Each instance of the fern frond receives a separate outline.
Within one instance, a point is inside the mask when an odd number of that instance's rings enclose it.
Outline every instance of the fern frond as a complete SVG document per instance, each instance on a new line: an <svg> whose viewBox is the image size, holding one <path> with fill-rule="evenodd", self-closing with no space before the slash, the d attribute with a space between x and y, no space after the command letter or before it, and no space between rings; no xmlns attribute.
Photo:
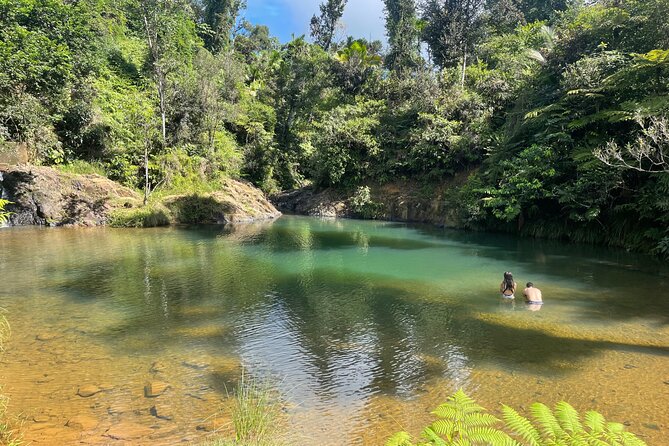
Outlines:
<svg viewBox="0 0 669 446"><path fill-rule="evenodd" d="M629 432L623 432L621 435L622 445L625 446L647 446L647 444L633 434Z"/></svg>
<svg viewBox="0 0 669 446"><path fill-rule="evenodd" d="M564 432L558 421L550 409L542 403L535 403L530 406L530 411L535 419L541 427L543 434L549 438L556 439L564 437Z"/></svg>
<svg viewBox="0 0 669 446"><path fill-rule="evenodd" d="M465 414L480 412L485 411L485 408L477 404L473 399L469 397L464 393L462 389L460 389L453 395L452 400L461 411Z"/></svg>
<svg viewBox="0 0 669 446"><path fill-rule="evenodd" d="M487 413L471 413L464 416L462 420L463 424L473 427L484 426L491 426L499 422L500 420L492 415Z"/></svg>
<svg viewBox="0 0 669 446"><path fill-rule="evenodd" d="M490 427L477 427L469 430L467 437L475 444L480 444L498 446L520 446L520 444L514 440L506 433L497 429Z"/></svg>
<svg viewBox="0 0 669 446"><path fill-rule="evenodd" d="M604 431L605 427L605 418L599 413L595 411L587 411L584 416L584 423L587 428L593 433L599 433Z"/></svg>
<svg viewBox="0 0 669 446"><path fill-rule="evenodd" d="M440 418L448 419L452 420L458 418L458 412L457 408L453 406L449 403L444 403L431 412L434 415Z"/></svg>
<svg viewBox="0 0 669 446"><path fill-rule="evenodd" d="M452 420L442 419L436 421L431 424L430 428L435 432L440 435L442 435L448 438L452 438L455 431L455 424Z"/></svg>
<svg viewBox="0 0 669 446"><path fill-rule="evenodd" d="M556 404L555 411L556 418L557 418L564 430L573 433L583 432L583 427L581 424L579 415L577 411L570 405L563 401Z"/></svg>
<svg viewBox="0 0 669 446"><path fill-rule="evenodd" d="M431 445L438 446L449 446L447 442L437 435L430 427L426 427L422 433L422 436L428 440L429 440Z"/></svg>
<svg viewBox="0 0 669 446"><path fill-rule="evenodd" d="M395 434L386 442L385 446L413 446L410 434L406 432L402 431Z"/></svg>
<svg viewBox="0 0 669 446"><path fill-rule="evenodd" d="M504 420L507 426L524 440L528 442L530 446L540 446L541 437L539 433L528 419L522 416L511 407L503 405L502 410Z"/></svg>
<svg viewBox="0 0 669 446"><path fill-rule="evenodd" d="M623 433L625 429L623 424L619 423L612 422L608 422L606 425L607 427L607 431L613 433Z"/></svg>

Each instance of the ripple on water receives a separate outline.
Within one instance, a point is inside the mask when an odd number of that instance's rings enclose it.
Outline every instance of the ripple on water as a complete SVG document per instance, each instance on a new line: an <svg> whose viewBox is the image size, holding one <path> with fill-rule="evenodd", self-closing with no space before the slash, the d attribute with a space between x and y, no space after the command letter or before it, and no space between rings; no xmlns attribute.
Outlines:
<svg viewBox="0 0 669 446"><path fill-rule="evenodd" d="M123 441L155 445L200 440L218 429L231 434L228 396L243 371L272 383L281 395L289 415L288 428L296 443L341 444L379 444L397 430L407 429L415 433L432 420L429 412L460 387L495 412L503 402L522 410L535 400L551 405L565 398L581 412L595 408L612 420L623 421L652 444L661 444L669 431L669 275L649 260L597 249L439 231L403 225L287 218L270 225L252 226L241 230L206 228L139 231L10 229L0 232L0 273L4 279L0 307L8 308L13 334L0 369L0 378L11 401L10 412L23 414L26 438L40 444L108 443L123 435L137 436ZM513 270L518 280L532 280L543 289L547 303L537 312L528 311L522 302L500 304L495 293L502 271ZM166 384L159 396L147 398L144 388L155 381Z"/></svg>

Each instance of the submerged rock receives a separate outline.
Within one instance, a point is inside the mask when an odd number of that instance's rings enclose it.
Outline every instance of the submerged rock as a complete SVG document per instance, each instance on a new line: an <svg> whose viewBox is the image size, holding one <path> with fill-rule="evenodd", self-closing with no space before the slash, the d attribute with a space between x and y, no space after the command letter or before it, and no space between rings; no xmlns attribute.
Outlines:
<svg viewBox="0 0 669 446"><path fill-rule="evenodd" d="M155 405L151 407L150 412L151 415L159 419L170 421L174 418L173 414L167 409L161 406L159 406Z"/></svg>
<svg viewBox="0 0 669 446"><path fill-rule="evenodd" d="M166 369L166 365L158 361L157 361L152 364L152 365L149 371L155 374L164 372Z"/></svg>
<svg viewBox="0 0 669 446"><path fill-rule="evenodd" d="M153 432L151 428L137 423L123 421L110 427L104 435L108 437L117 440L136 440L149 435Z"/></svg>
<svg viewBox="0 0 669 446"><path fill-rule="evenodd" d="M93 417L85 415L77 415L77 416L70 418L65 425L68 427L79 430L86 431L95 429L99 424L97 419Z"/></svg>
<svg viewBox="0 0 669 446"><path fill-rule="evenodd" d="M170 384L160 381L151 381L145 386L144 391L146 397L151 398L160 396L170 388Z"/></svg>
<svg viewBox="0 0 669 446"><path fill-rule="evenodd" d="M48 341L56 339L60 337L60 335L56 333L41 333L36 336L36 340L41 341Z"/></svg>
<svg viewBox="0 0 669 446"><path fill-rule="evenodd" d="M94 385L85 385L80 387L79 388L77 394L82 397L90 397L98 393L100 393L103 389Z"/></svg>

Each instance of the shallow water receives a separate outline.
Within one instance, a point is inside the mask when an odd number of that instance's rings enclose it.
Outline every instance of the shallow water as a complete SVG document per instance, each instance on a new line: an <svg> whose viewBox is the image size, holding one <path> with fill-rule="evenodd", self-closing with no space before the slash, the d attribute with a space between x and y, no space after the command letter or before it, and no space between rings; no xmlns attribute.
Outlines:
<svg viewBox="0 0 669 446"><path fill-rule="evenodd" d="M502 402L524 411L535 400L551 405L566 399L581 412L595 408L611 420L623 422L651 445L665 445L669 436L669 267L648 258L619 251L386 223L284 217L273 223L226 228L212 227L139 230L14 228L0 230L0 304L13 326L0 373L11 411L22 420L26 439L39 444L168 444L200 441L215 433L230 433L228 395L242 371L274 384L286 409L284 431L295 444L382 444L391 433L404 429L417 433L432 419L429 412L459 387L495 412ZM543 290L546 303L539 311L529 311L520 298L514 303L500 302L496 292L503 271L512 270L519 284L530 280ZM145 398L144 385L151 381L167 382L171 387L157 398ZM100 392L88 398L76 395L82 386L95 385ZM86 426L63 426L73 418L86 421Z"/></svg>

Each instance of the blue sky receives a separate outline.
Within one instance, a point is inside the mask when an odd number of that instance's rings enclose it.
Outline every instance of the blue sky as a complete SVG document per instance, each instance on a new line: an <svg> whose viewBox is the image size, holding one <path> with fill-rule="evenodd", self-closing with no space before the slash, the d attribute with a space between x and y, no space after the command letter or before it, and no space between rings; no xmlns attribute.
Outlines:
<svg viewBox="0 0 669 446"><path fill-rule="evenodd" d="M298 36L304 34L309 35L309 23L312 16L318 13L321 0L247 0L248 6L245 15L248 20L256 24L263 24L269 26L271 33L283 42L289 41L292 35ZM342 36L349 35L386 41L383 16L383 0L349 0L345 10L343 18L344 30L339 32Z"/></svg>

